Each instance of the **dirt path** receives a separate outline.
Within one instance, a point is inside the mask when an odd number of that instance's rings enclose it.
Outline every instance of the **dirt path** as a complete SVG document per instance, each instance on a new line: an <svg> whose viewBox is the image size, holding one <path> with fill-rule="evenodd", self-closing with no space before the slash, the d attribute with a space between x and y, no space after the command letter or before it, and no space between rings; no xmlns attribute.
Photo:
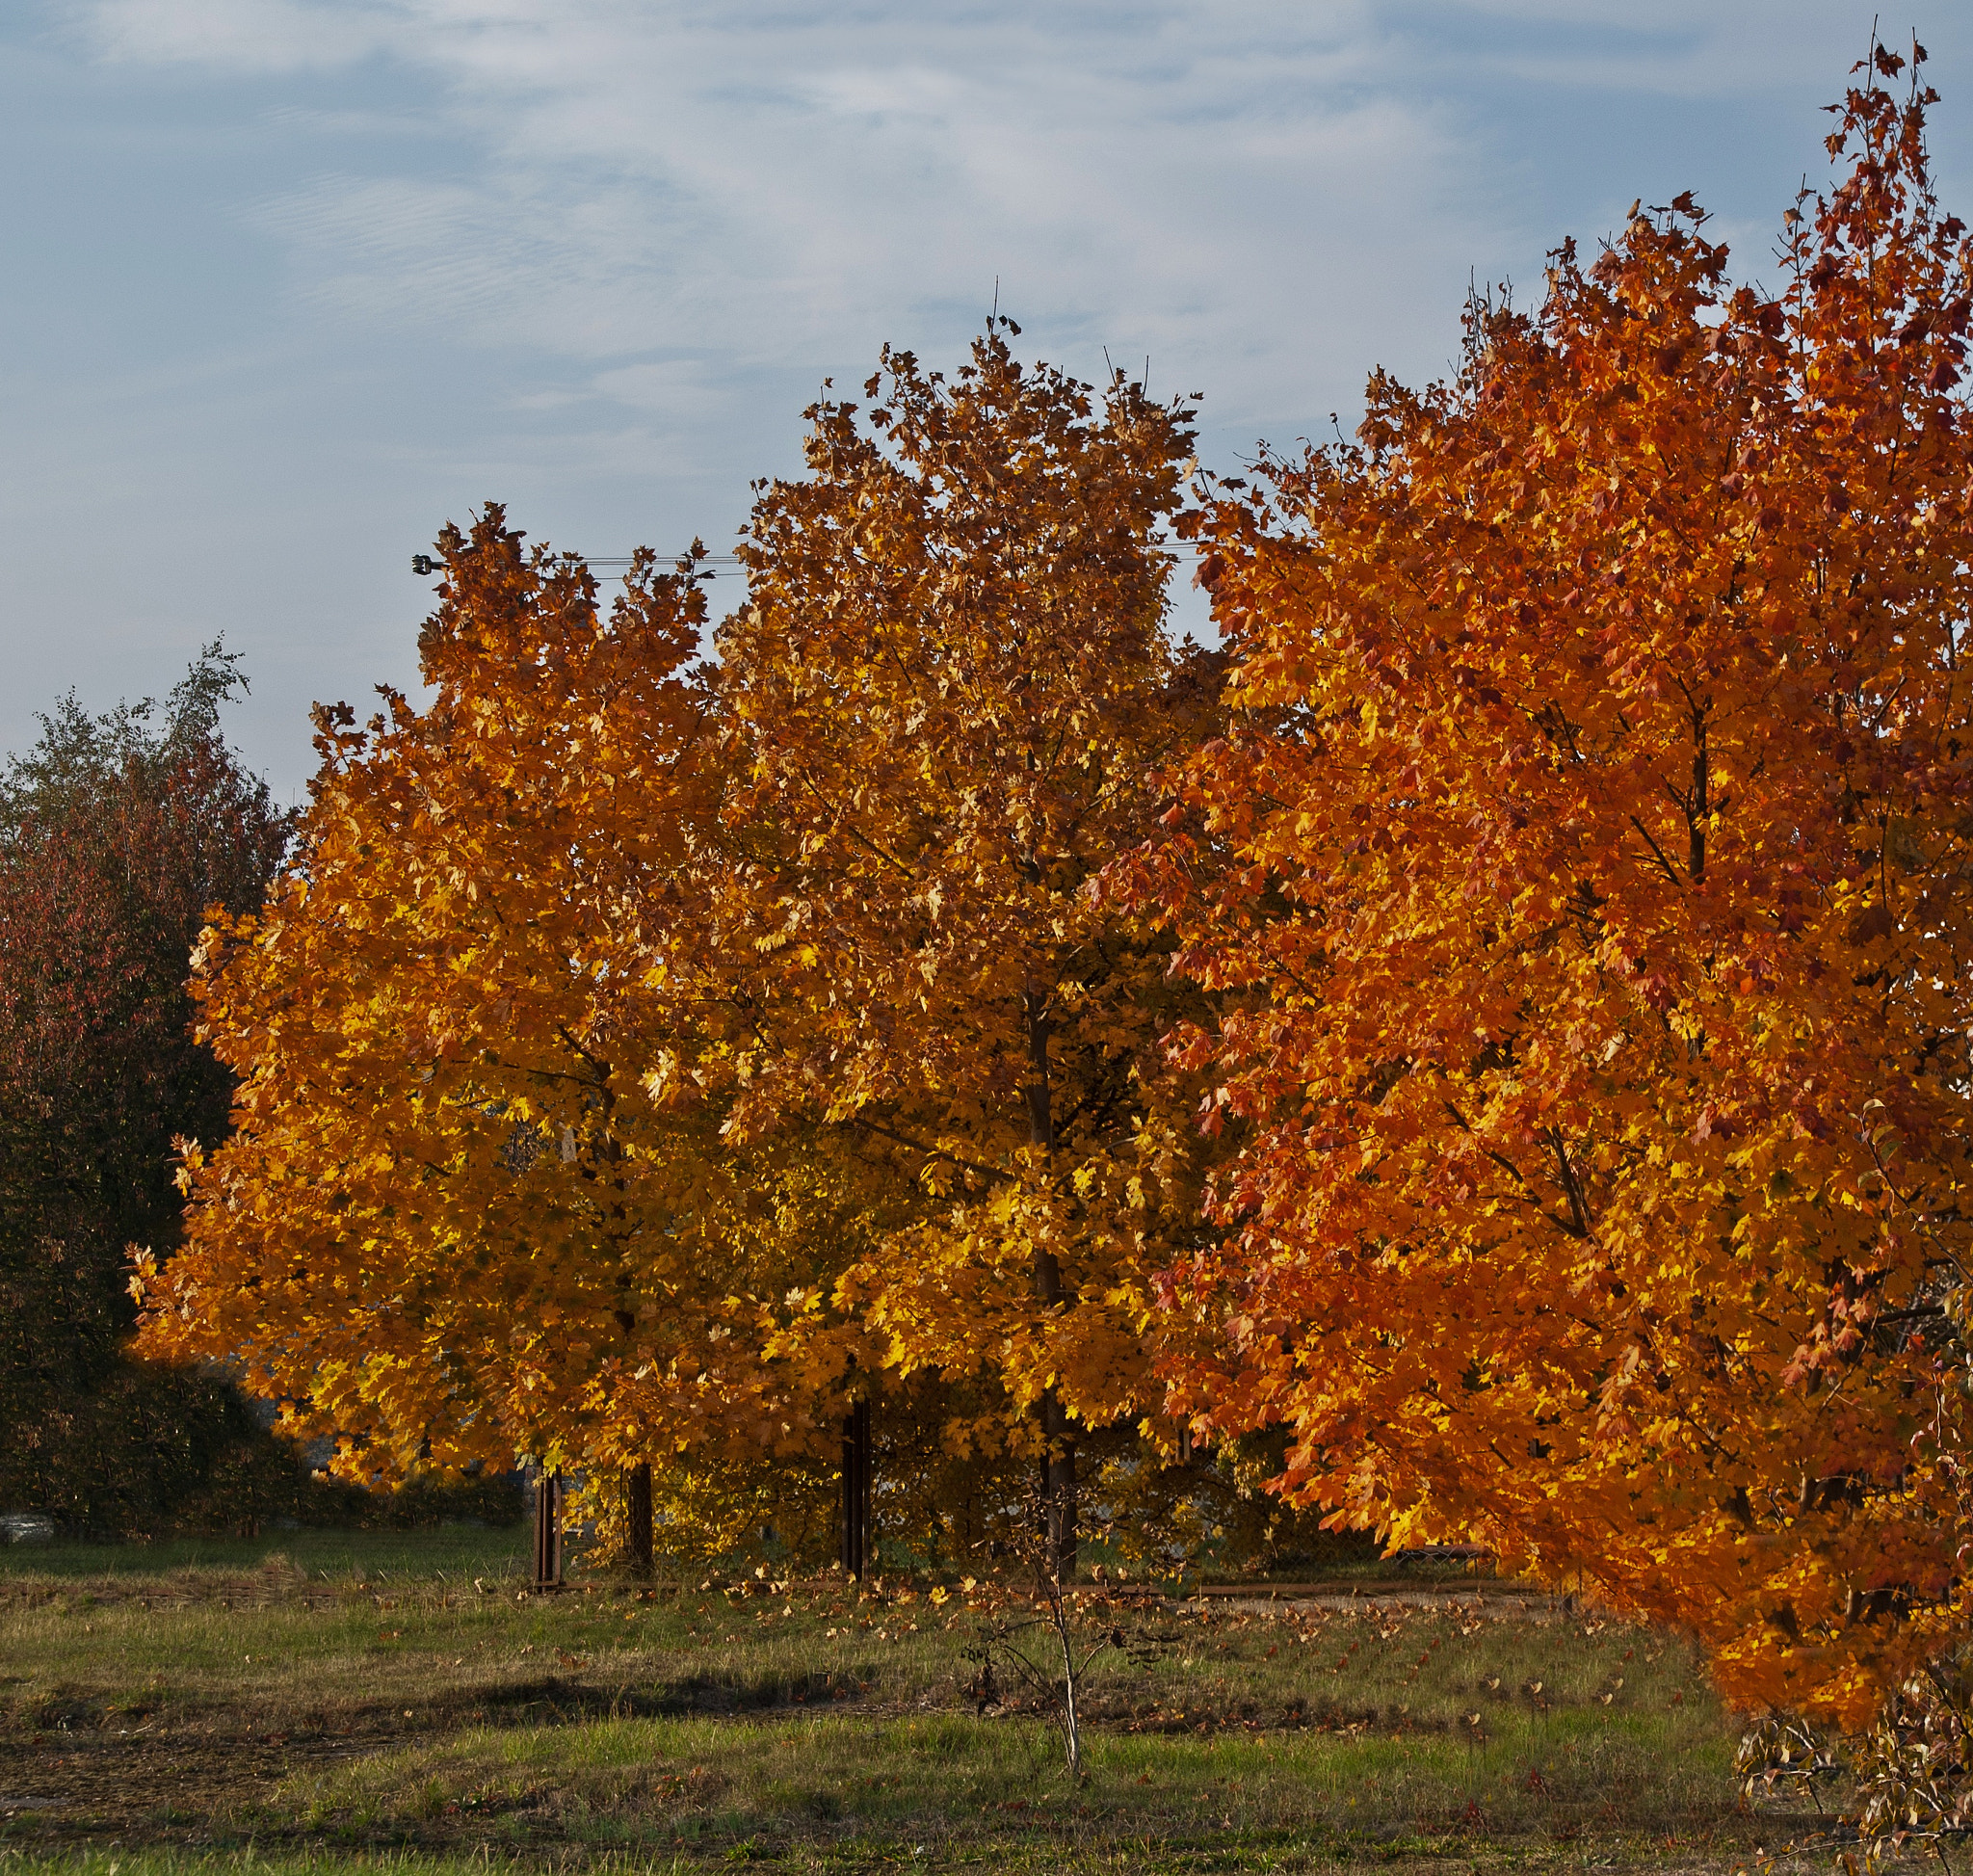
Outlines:
<svg viewBox="0 0 1973 1876"><path fill-rule="evenodd" d="M216 1823L239 1812L294 1773L381 1749L386 1738L258 1736L219 1731L111 1732L91 1731L47 1735L38 1742L5 1742L0 1765L0 1826L11 1840L190 1842L209 1841Z"/></svg>

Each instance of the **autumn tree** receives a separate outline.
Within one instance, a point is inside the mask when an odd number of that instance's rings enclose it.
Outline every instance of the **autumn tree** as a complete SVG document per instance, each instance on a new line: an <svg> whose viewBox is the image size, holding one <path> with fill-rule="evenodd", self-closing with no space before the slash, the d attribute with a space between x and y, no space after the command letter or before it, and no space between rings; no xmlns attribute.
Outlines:
<svg viewBox="0 0 1973 1876"><path fill-rule="evenodd" d="M1171 1365L1175 1400L1202 1430L1290 1429L1278 1492L1402 1543L1460 1534L1496 1546L1506 1568L1579 1573L1612 1603L1696 1629L1735 1701L1802 1705L1854 1723L1966 1632L1969 897L1973 885L1973 739L1964 654L1973 549L1961 358L1973 290L1964 225L1936 209L1921 134L1930 92L1886 91L1902 62L1881 52L1828 139L1845 172L1786 215L1776 293L1735 284L1691 197L1633 218L1592 264L1558 251L1539 314L1476 304L1463 374L1420 392L1375 376L1357 443L1268 462L1255 489L1220 489L1202 524L1216 617L1233 654L1233 725L1182 773L1187 830L1134 863L1133 889L1169 917L1186 971L1228 999L1224 1019L1183 1036L1182 1059L1213 1078L1203 1118L1249 1129L1213 1200L1230 1234L1173 1274L1170 1300L1224 1337L1217 1356Z"/></svg>
<svg viewBox="0 0 1973 1876"><path fill-rule="evenodd" d="M1180 495L1191 414L1118 376L1100 394L1049 367L1023 369L995 327L951 380L891 351L863 389L870 408L829 398L811 409L805 478L763 484L742 547L749 596L718 631L719 685L747 783L730 809L754 844L725 901L763 960L757 1042L743 1059L728 1134L750 1140L796 1125L832 1129L887 1191L918 1196L808 1311L817 1323L847 1313L875 1334L883 1370L974 1389L943 1436L958 1456L1045 1466L1056 1557L1073 1568L1079 1448L1092 1429L1145 1416L1147 1275L1196 1243L1198 1152L1156 1043L1174 1007L1163 943L1086 889L1114 855L1146 837L1165 804L1156 774L1212 717L1215 661L1168 636L1162 527Z"/></svg>
<svg viewBox="0 0 1973 1876"><path fill-rule="evenodd" d="M165 1268L143 1267L146 1351L231 1360L255 1390L280 1400L290 1431L335 1438L339 1472L365 1481L511 1465L517 1454L613 1488L619 1471L690 1451L703 1459L802 1444L809 1421L766 1362L773 1304L812 1270L775 1263L829 1234L748 1231L750 1218L829 1202L794 1148L748 1161L743 1191L693 1067L722 1050L723 996L700 945L723 775L696 662L705 605L692 562L663 572L644 554L607 610L585 566L523 544L492 507L469 531L441 537L445 580L420 647L429 704L393 694L366 726L345 705L317 712L321 762L292 864L262 912L218 921L203 943L196 985L202 1033L240 1079L231 1137L184 1149L192 1204L186 1249Z"/></svg>
<svg viewBox="0 0 1973 1876"><path fill-rule="evenodd" d="M231 1084L224 1067L191 1039L185 978L192 942L212 905L248 914L257 904L289 836L289 818L228 745L219 723L224 700L244 684L233 656L211 647L169 698L90 717L71 696L43 720L39 743L0 771L0 1503L35 1505L74 1528L118 1534L174 1520L251 1518L268 1491L288 1510L298 1484L233 1392L209 1375L134 1366L120 1352L134 1317L125 1288L127 1248L135 1242L168 1257L179 1238L179 1200L171 1182L173 1134L224 1131Z"/></svg>

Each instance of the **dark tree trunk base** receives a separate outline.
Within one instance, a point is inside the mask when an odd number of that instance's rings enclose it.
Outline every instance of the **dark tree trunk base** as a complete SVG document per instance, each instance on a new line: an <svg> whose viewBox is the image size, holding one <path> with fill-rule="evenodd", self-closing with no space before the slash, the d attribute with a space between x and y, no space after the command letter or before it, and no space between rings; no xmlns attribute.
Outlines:
<svg viewBox="0 0 1973 1876"><path fill-rule="evenodd" d="M870 1528L872 1452L870 1402L866 1399L855 1402L843 1426L841 1546L840 1559L845 1574L861 1581L871 1562Z"/></svg>
<svg viewBox="0 0 1973 1876"><path fill-rule="evenodd" d="M654 1573L654 1530L651 1467L646 1461L629 1469L626 1479L627 1561L632 1573L647 1580Z"/></svg>
<svg viewBox="0 0 1973 1876"><path fill-rule="evenodd" d="M542 1473L539 1476L536 1494L534 1540L534 1587L541 1590L561 1588L563 1583L562 1508L563 1489L560 1473Z"/></svg>

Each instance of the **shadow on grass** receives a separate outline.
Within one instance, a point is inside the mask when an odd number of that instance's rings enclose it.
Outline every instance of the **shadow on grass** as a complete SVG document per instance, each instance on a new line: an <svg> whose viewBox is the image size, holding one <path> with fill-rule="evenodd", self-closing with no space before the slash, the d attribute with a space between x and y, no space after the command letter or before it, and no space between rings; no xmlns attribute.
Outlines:
<svg viewBox="0 0 1973 1876"><path fill-rule="evenodd" d="M493 1527L450 1525L429 1530L368 1532L307 1529L271 1532L255 1538L197 1537L140 1544L96 1545L82 1543L0 1546L0 1590L43 1580L77 1582L99 1579L134 1584L148 1579L239 1575L263 1570L272 1558L284 1561L310 1577L329 1581L438 1580L494 1574L519 1579L529 1563L529 1534L524 1526Z"/></svg>

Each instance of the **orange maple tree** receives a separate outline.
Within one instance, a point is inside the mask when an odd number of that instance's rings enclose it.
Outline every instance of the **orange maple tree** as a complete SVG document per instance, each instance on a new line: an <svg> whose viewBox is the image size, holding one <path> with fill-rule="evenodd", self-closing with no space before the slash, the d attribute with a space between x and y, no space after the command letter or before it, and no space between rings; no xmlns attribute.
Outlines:
<svg viewBox="0 0 1973 1876"><path fill-rule="evenodd" d="M1121 884L1173 926L1184 967L1232 1007L1178 1039L1184 1062L1213 1077L1204 1117L1240 1142L1214 1202L1230 1233L1174 1271L1167 1296L1224 1343L1169 1365L1174 1400L1201 1431L1292 1430L1278 1491L1403 1543L1460 1534L1704 1637L1727 1693L1856 1721L1966 1627L1967 1520L1969 899L1973 892L1973 752L1964 637L1973 593L1968 416L1959 389L1973 284L1964 226L1936 208L1922 139L1927 92L1887 92L1901 61L1881 52L1828 141L1847 172L1787 214L1777 294L1733 284L1690 196L1631 221L1592 265L1557 251L1539 314L1474 304L1463 374L1419 392L1375 376L1357 443L1265 462L1255 487L1215 490L1200 525L1216 616L1234 656L1232 727L1183 771L1184 830L1134 860Z"/></svg>
<svg viewBox="0 0 1973 1876"><path fill-rule="evenodd" d="M345 705L317 712L322 760L294 864L259 916L216 919L195 963L201 1033L239 1078L235 1132L211 1153L186 1143L187 1243L164 1268L141 1262L146 1352L226 1361L255 1391L281 1399L292 1431L338 1438L337 1469L360 1479L529 1459L611 1479L618 1466L801 1446L815 1419L765 1358L770 1302L813 1269L788 1266L829 1233L750 1230L755 1210L828 1207L791 1153L736 1163L719 1149L719 1113L677 1064L719 1051L731 998L705 948L704 903L723 784L712 699L695 674L704 601L690 562L668 573L641 555L607 612L585 567L523 545L492 507L469 533L442 537L446 581L420 647L433 699L423 709L398 695L362 729Z"/></svg>

